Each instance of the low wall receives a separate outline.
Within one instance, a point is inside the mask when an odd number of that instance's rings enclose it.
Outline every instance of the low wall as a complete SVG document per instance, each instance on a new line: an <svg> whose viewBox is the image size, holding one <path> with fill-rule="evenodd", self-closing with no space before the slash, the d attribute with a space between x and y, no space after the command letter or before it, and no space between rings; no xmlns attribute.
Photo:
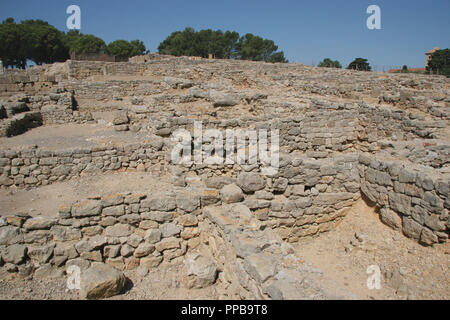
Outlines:
<svg viewBox="0 0 450 320"><path fill-rule="evenodd" d="M259 221L255 219L249 209L241 204L223 204L203 208L205 223L202 228L201 238L208 246L222 273L220 279L225 285L230 299L242 299L246 300L255 299L295 300L304 299L350 299L355 298L350 292L324 278L319 270L314 267L305 257L295 254L291 245L283 242L279 236L269 228L262 227Z"/></svg>
<svg viewBox="0 0 450 320"><path fill-rule="evenodd" d="M161 264L181 259L187 254L186 265L190 265L197 256L195 249L201 245L206 246L212 257L229 299L300 299L307 298L322 299L353 298L352 294L345 290L325 282L320 273L303 257L294 254L293 249L269 228L265 229L243 203L226 204L214 203L211 191L180 188L169 192L149 195L139 194L119 194L96 196L61 207L57 218L31 217L21 214L0 218L0 265L10 272L15 272L23 276L31 275L35 278L60 277L69 266L78 266L83 272L94 262L103 262L121 270L131 270L141 266L156 268ZM195 273L182 279L188 286L203 287L215 282L215 271L205 281L205 270L201 269L197 280Z"/></svg>
<svg viewBox="0 0 450 320"><path fill-rule="evenodd" d="M187 172L204 180L207 187L218 192L230 193L233 200L225 200L224 203L242 202L263 225L275 229L282 238L293 242L300 238L333 229L339 223L362 193L380 208L381 219L392 227L402 229L404 234L427 245L448 240L449 174L437 176L431 169L417 168L405 178L408 169L401 161L387 162L371 155L358 153L334 154L332 158L312 158L298 154L281 154L278 173L268 176L262 175L260 164L223 166L215 165L194 165L187 167L172 164L170 160L170 141L157 136L145 141L125 145L91 146L56 151L33 148L0 151L0 184L4 187L15 186L20 187L45 185L79 176L116 171L156 171L176 172L176 177L171 180L174 185L185 187ZM226 185L235 184L234 190L222 190Z"/></svg>
<svg viewBox="0 0 450 320"><path fill-rule="evenodd" d="M282 238L292 242L298 241L299 238L331 230L340 222L350 208L360 196L359 191L359 177L357 169L358 159L357 154L349 154L344 156L327 159L313 159L305 157L283 155L279 170L277 174L270 176L261 175L259 166L246 173L242 168L230 170L222 175L217 175L214 170L201 171L207 187L219 190L222 195L222 203L229 203L242 202L262 226L274 229ZM191 170L197 172L195 165ZM230 183L235 188L230 188Z"/></svg>
<svg viewBox="0 0 450 320"><path fill-rule="evenodd" d="M157 137L153 141L112 146L95 146L62 150L56 150L28 147L21 149L14 149L0 150L0 185L5 187L14 185L18 187L46 185L55 181L61 181L86 174L90 175L98 173L121 170L140 171L146 171L149 167L163 162L163 155L160 151L163 145L162 139Z"/></svg>
<svg viewBox="0 0 450 320"><path fill-rule="evenodd" d="M184 194L182 190L170 193L146 195L142 194L118 194L94 197L61 207L57 218L38 217L32 218L23 214L0 218L0 247L1 255L0 264L10 264L6 267L21 273L47 274L56 267L65 267L76 265L83 269L88 268L91 262L102 261L120 270L133 269L142 264L148 268L157 267L162 261L170 261L185 254L189 248L195 248L199 243L198 215L201 214L200 205L200 196L193 194L192 190Z"/></svg>
<svg viewBox="0 0 450 320"><path fill-rule="evenodd" d="M42 125L42 117L41 113L37 112L27 112L25 113L21 113L10 118L0 121L0 137L9 137L23 133L29 129Z"/></svg>
<svg viewBox="0 0 450 320"><path fill-rule="evenodd" d="M25 132L29 129L42 125L53 124L76 123L85 123L93 120L91 112L81 112L77 110L77 105L73 93L61 88L52 88L48 94L33 95L21 94L17 94L10 97L0 105L0 137L8 137L20 134Z"/></svg>
<svg viewBox="0 0 450 320"><path fill-rule="evenodd" d="M111 56L107 54L95 53L72 53L71 56L71 60L82 61L90 61L111 62L126 62L128 61L128 57Z"/></svg>
<svg viewBox="0 0 450 320"><path fill-rule="evenodd" d="M450 179L449 174L438 174L434 171L421 166L408 165L400 161L380 159L366 154L359 156L361 180L361 191L368 199L376 204L379 208L381 220L394 229L400 230L408 237L418 240L423 244L428 245L440 242L446 242L449 237L450 219L449 213L450 205Z"/></svg>

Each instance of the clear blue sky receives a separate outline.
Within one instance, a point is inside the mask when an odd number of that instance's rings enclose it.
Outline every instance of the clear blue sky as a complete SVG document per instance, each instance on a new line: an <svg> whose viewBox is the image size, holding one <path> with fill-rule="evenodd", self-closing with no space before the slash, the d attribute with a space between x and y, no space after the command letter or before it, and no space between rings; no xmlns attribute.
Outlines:
<svg viewBox="0 0 450 320"><path fill-rule="evenodd" d="M316 63L327 57L339 60L344 67L356 57L365 57L374 66L394 66L423 67L425 63L425 52L436 46L443 48L450 48L450 0L310 0L306 1L298 0L218 0L169 0L163 1L146 0L0 0L0 21L12 16L17 21L28 19L43 19L63 31L67 31L66 22L67 18L66 9L71 3L81 6L82 21L81 32L97 35L107 42L119 39L131 40L136 39L142 40L150 51L155 52L160 42L172 32L189 26L198 30L206 28L237 31L241 34L251 33L273 40L291 62L301 62L307 64ZM382 30L367 30L366 21L369 16L365 11L370 4L380 5L381 11Z"/></svg>

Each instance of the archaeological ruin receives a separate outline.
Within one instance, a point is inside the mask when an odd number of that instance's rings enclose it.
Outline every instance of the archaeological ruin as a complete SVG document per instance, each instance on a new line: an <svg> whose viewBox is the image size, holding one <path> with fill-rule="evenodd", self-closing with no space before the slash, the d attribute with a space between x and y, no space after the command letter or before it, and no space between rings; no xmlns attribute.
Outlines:
<svg viewBox="0 0 450 320"><path fill-rule="evenodd" d="M147 273L175 263L180 264L180 286L189 290L217 289L219 299L354 299L357 294L301 254L302 241L312 241L337 230L359 203L374 209L377 219L374 223L394 234L397 239L432 254L433 250L448 250L450 194L450 81L447 77L412 74L393 74L310 67L305 65L176 57L153 54L148 59L119 62L69 61L22 70L6 70L0 77L0 181L2 205L0 213L0 279L67 279L71 265L81 270L80 298L105 298L124 292L126 272ZM195 121L201 121L204 129L233 130L276 130L279 134L279 162L276 172L266 173L261 162L211 164L195 162L184 164L173 163L172 152L176 143L172 134L182 129L193 134ZM70 183L76 184L80 193L45 199L46 203L33 207L34 195L44 190L57 190ZM111 190L107 185L93 189L83 179L100 180L117 182ZM99 289L98 273L112 278L115 286ZM134 173L143 175L136 185L123 178ZM432 268L448 271L448 261ZM412 298L415 291L406 285L405 291ZM448 278L443 290L449 299ZM209 145L203 140L203 150ZM18 197L25 203L21 208Z"/></svg>

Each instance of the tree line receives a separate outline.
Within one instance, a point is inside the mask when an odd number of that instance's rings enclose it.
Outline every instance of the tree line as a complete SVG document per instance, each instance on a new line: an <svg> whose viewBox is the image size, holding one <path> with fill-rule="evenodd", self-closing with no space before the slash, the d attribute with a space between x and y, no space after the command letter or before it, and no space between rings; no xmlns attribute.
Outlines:
<svg viewBox="0 0 450 320"><path fill-rule="evenodd" d="M367 71L371 71L371 67L367 59L361 58L355 58L347 67L347 69L352 70ZM339 61L335 60L334 61L329 58L326 58L318 64L318 67L339 68L339 69L343 67L342 66Z"/></svg>
<svg viewBox="0 0 450 320"><path fill-rule="evenodd" d="M110 55L122 57L130 57L147 53L144 43L139 40L128 41L124 40L116 40L107 45L104 40L94 35L81 33L77 30L62 32L43 20L25 20L17 24L13 18L8 18L0 24L0 57L5 67L25 68L29 60L38 65L67 61L72 53L106 53ZM284 55L283 51L277 51L278 47L272 40L264 39L249 33L241 37L238 32L232 31L223 32L219 30L213 31L212 29L196 31L190 27L182 31L173 32L158 46L158 52L162 54L196 56L207 57L211 54L217 59L236 59L271 62L288 62Z"/></svg>
<svg viewBox="0 0 450 320"><path fill-rule="evenodd" d="M265 39L250 33L240 36L238 32L234 31L227 31L223 32L219 30L214 31L210 29L197 31L189 27L181 31L176 31L171 34L158 46L158 53L179 56L183 55L188 56L198 56L206 58L211 54L216 58L221 59L234 59L258 61L273 62L288 62L284 55L284 51L277 51L278 47L273 40Z"/></svg>
<svg viewBox="0 0 450 320"><path fill-rule="evenodd" d="M115 40L107 45L103 39L90 34L83 34L76 30L62 32L47 22L40 20L25 20L17 24L13 18L8 18L0 24L0 59L5 67L25 68L29 59L38 65L67 61L72 53L106 53L113 56L130 57L143 54L148 52L143 42L139 40L128 41L124 40ZM288 62L283 51L278 51L278 46L271 40L248 33L241 37L237 31L205 30L196 31L192 28L187 28L172 33L158 45L158 50L160 54L195 56L206 58L211 54L217 59L234 59L273 62ZM430 73L450 75L450 48L434 52L427 67ZM366 71L371 71L371 67L367 59L357 58L348 65L347 69ZM326 58L319 63L317 67L343 68L339 61Z"/></svg>
<svg viewBox="0 0 450 320"><path fill-rule="evenodd" d="M65 61L70 58L70 53L107 53L114 56L129 57L146 53L146 48L143 42L139 40L134 40L129 42L125 40L117 40L107 44L100 38L90 34L83 34L76 30L72 30L66 33L61 31L44 21L40 20L25 20L20 23L16 23L13 18L8 18L0 24L0 57L5 67L25 68L29 59L38 65Z"/></svg>

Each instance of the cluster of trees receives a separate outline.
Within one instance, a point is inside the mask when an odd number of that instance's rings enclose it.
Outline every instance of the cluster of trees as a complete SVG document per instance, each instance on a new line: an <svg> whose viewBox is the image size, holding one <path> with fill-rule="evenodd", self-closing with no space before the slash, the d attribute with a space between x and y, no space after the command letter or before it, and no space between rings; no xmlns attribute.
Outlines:
<svg viewBox="0 0 450 320"><path fill-rule="evenodd" d="M158 52L162 54L166 54L178 56L184 55L189 56L198 56L206 58L212 53L215 58L232 59L272 62L288 62L285 57L283 51L277 51L278 49L273 40L264 39L258 36L248 33L241 37L236 31L227 31L223 32L220 30L213 31L212 29L196 31L192 28L187 28L182 31L176 31L169 35L158 47Z"/></svg>
<svg viewBox="0 0 450 320"><path fill-rule="evenodd" d="M339 61L336 60L334 61L328 58L325 58L323 61L318 64L318 67L338 68L342 68L342 67Z"/></svg>
<svg viewBox="0 0 450 320"><path fill-rule="evenodd" d="M355 60L351 62L347 68L347 69L363 71L371 71L371 67L367 59L361 58L356 58Z"/></svg>
<svg viewBox="0 0 450 320"><path fill-rule="evenodd" d="M361 58L357 58L351 62L348 66L347 69L351 70L370 71L371 71L371 67L367 59ZM329 58L326 58L318 64L318 67L338 68L342 68L340 62L336 60L334 61Z"/></svg>
<svg viewBox="0 0 450 320"><path fill-rule="evenodd" d="M23 21L19 24L15 23L14 19L8 17L0 26L0 58L6 67L11 66L21 68L25 68L28 59L32 60L37 64L50 63L66 59L67 53L64 45L62 33L47 23L41 20L27 20Z"/></svg>
<svg viewBox="0 0 450 320"><path fill-rule="evenodd" d="M40 20L25 20L20 23L16 23L13 18L8 18L0 24L0 57L5 67L10 67L25 68L29 59L38 65L63 61L69 59L71 53L100 53L104 52L113 55L129 57L146 53L146 48L142 41L136 40L130 42L123 40L117 40L107 45L103 40L93 35L87 34L83 34L76 30L72 30L66 33L58 30L47 22Z"/></svg>
<svg viewBox="0 0 450 320"><path fill-rule="evenodd" d="M443 75L450 76L450 49L446 48L448 49L439 50L435 51L431 56L431 58L426 69L431 73Z"/></svg>

